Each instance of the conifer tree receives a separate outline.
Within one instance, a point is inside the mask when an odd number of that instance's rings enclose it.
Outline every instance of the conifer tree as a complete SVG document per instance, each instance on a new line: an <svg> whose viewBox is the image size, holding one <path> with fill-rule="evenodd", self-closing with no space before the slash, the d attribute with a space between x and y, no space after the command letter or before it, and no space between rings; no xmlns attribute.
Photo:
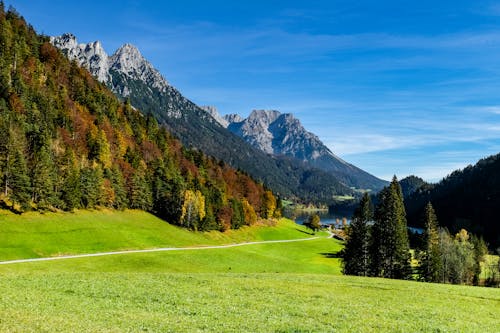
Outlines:
<svg viewBox="0 0 500 333"><path fill-rule="evenodd" d="M127 193L125 187L125 182L122 174L120 170L117 166L113 166L111 169L107 169L106 174L107 178L110 179L112 187L114 191L115 197L113 208L118 209L123 209L128 207Z"/></svg>
<svg viewBox="0 0 500 333"><path fill-rule="evenodd" d="M233 214L231 220L231 228L234 229L238 229L245 223L245 219L243 207L242 202L234 198L232 199L231 200L231 206Z"/></svg>
<svg viewBox="0 0 500 333"><path fill-rule="evenodd" d="M11 176L10 180L9 185L11 191L10 198L21 206L21 209L26 210L29 206L31 199L31 191L30 180L28 174L26 163L24 156L21 151L14 151L12 161L13 162L10 168Z"/></svg>
<svg viewBox="0 0 500 333"><path fill-rule="evenodd" d="M54 191L55 175L55 167L48 146L44 142L38 150L35 150L32 166L32 173L31 177L32 181L32 201L37 204L39 209L45 209L51 206L54 202L56 194Z"/></svg>
<svg viewBox="0 0 500 333"><path fill-rule="evenodd" d="M372 228L371 239L370 259L371 265L371 275L392 278L406 279L411 277L410 254L406 219L402 193L401 188L395 175L391 184L380 192L379 197L379 203L375 212L375 222Z"/></svg>
<svg viewBox="0 0 500 333"><path fill-rule="evenodd" d="M136 171L132 177L130 191L129 196L130 208L145 210L151 210L153 205L152 199L153 199L150 185L147 180L145 172L146 167L142 164Z"/></svg>
<svg viewBox="0 0 500 333"><path fill-rule="evenodd" d="M161 207L158 211L158 214L168 222L175 224L180 224L181 217L182 213L182 208L184 197L185 184L181 176L177 174L174 174L167 178L165 195L163 197Z"/></svg>
<svg viewBox="0 0 500 333"><path fill-rule="evenodd" d="M365 276L369 275L369 262L370 258L369 253L369 227L368 223L373 220L373 209L370 197L367 193L365 193L357 209L355 210L351 225L347 228L347 238L345 246L342 252L343 262L343 273L349 275L356 275Z"/></svg>
<svg viewBox="0 0 500 333"><path fill-rule="evenodd" d="M62 184L60 185L61 191L61 199L64 205L64 209L69 210L80 207L81 195L80 171L76 164L76 160L75 155L72 149L68 148L65 152L59 165L60 179Z"/></svg>
<svg viewBox="0 0 500 333"><path fill-rule="evenodd" d="M484 262L486 258L485 257L488 253L488 248L486 243L482 237L478 237L472 234L471 238L471 242L474 248L474 257L473 278L473 282L472 280L473 285L479 285L479 281L481 272L481 262Z"/></svg>
<svg viewBox="0 0 500 333"><path fill-rule="evenodd" d="M430 202L425 206L424 219L424 232L423 236L424 240L424 247L421 262L419 268L420 279L429 282L438 282L440 279L440 275L442 263L439 239L438 221L432 204Z"/></svg>
<svg viewBox="0 0 500 333"><path fill-rule="evenodd" d="M95 164L94 166L90 167L86 167L81 170L80 175L80 183L82 195L81 199L83 207L92 209L96 207L100 200L100 190L102 185L103 179L103 173L102 169L99 164Z"/></svg>

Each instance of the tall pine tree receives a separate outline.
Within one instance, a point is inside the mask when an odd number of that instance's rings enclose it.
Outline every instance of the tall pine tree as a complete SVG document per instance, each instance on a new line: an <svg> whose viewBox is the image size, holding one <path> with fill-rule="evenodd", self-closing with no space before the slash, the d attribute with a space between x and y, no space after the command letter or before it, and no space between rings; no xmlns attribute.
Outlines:
<svg viewBox="0 0 500 333"><path fill-rule="evenodd" d="M419 268L419 275L421 280L429 282L439 282L442 263L440 246L439 241L438 221L432 204L430 202L426 205L423 218L425 227L423 236L424 240L424 247Z"/></svg>
<svg viewBox="0 0 500 333"><path fill-rule="evenodd" d="M406 279L411 277L411 273L409 245L406 217L401 188L395 175L389 187L382 190L379 196L379 203L375 212L375 222L372 228L371 246L370 251L371 275L378 276L389 278Z"/></svg>
<svg viewBox="0 0 500 333"><path fill-rule="evenodd" d="M370 236L368 223L373 220L373 208L370 197L366 192L360 202L359 206L354 213L351 225L347 228L347 238L345 246L342 252L343 264L343 273L349 275L354 275L365 276L369 275L369 238Z"/></svg>
<svg viewBox="0 0 500 333"><path fill-rule="evenodd" d="M21 151L14 151L12 161L12 166L10 167L11 175L9 186L11 191L10 197L12 200L20 205L22 210L28 209L30 204L31 198L31 191L30 180L28 174L26 163L24 156Z"/></svg>

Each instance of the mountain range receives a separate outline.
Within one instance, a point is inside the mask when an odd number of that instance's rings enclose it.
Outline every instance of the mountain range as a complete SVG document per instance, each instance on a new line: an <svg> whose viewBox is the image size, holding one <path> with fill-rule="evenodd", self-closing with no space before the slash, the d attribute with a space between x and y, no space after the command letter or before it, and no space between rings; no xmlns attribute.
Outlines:
<svg viewBox="0 0 500 333"><path fill-rule="evenodd" d="M352 187L375 190L382 188L386 183L341 160L330 152L315 136L305 131L297 120L289 115L283 116L282 133L289 133L286 142L287 146L296 148L293 152L289 149L286 154L271 152L258 145L247 144L249 136L235 135L233 130L241 119L236 116L221 117L214 107L200 107L186 98L175 88L141 55L137 48L129 44L122 46L111 56L107 55L100 42L85 44L79 44L73 34L65 34L58 37L51 37L51 43L63 51L69 59L76 61L107 86L122 100L128 99L132 105L147 114L151 114L187 146L200 150L246 172L256 179L261 181L281 196L307 201L320 202L330 202L335 195L354 194ZM300 134L295 139L293 133ZM307 157L314 157L310 162ZM257 115L265 116L265 112ZM301 153L301 149L309 150ZM268 121L262 118L261 122ZM316 140L309 139L314 136Z"/></svg>
<svg viewBox="0 0 500 333"><path fill-rule="evenodd" d="M275 110L253 110L246 120L235 114L227 115L223 118L227 124L228 129L255 147L278 158L283 156L296 159L311 167L319 169L332 174L343 183L356 188L369 189L379 189L386 185L387 183L343 160L332 152L318 137L304 128L298 119L289 113L281 113Z"/></svg>

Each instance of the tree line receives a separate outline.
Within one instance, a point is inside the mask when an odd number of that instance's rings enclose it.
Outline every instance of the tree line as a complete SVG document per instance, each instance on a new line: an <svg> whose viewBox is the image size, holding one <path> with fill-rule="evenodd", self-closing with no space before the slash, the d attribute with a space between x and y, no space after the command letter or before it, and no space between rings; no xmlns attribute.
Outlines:
<svg viewBox="0 0 500 333"><path fill-rule="evenodd" d="M480 160L475 165L471 165L461 170L455 171L436 184L423 184L419 187L405 199L408 222L412 225L421 225L421 215L429 201L431 201L442 226L448 228L450 232L457 233L463 228L476 235L481 235L488 243L491 251L500 247L500 226L496 212L500 204L500 153Z"/></svg>
<svg viewBox="0 0 500 333"><path fill-rule="evenodd" d="M479 284L481 271L481 263L485 261L485 257L488 252L486 244L483 239L469 234L464 228L454 236L445 228L440 228L435 212L430 201L426 206L422 216L424 228L419 247L415 248L412 255L409 244L405 209L402 190L395 176L390 185L382 190L378 196L378 204L374 208L369 194L365 194L353 216L351 225L347 228L347 237L344 249L342 251L343 273L348 275L369 276L402 279L416 279L422 281L461 284ZM498 274L494 272L485 280L492 285L498 284L497 278Z"/></svg>
<svg viewBox="0 0 500 333"><path fill-rule="evenodd" d="M0 2L0 207L21 213L27 210L71 210L79 208L90 209L105 207L115 209L134 208L151 212L171 223L198 230L224 230L252 224L261 218L266 219L279 215L279 201L272 192L242 172L235 170L224 163L195 150L186 149L151 116L143 115L127 102L120 102L108 89L75 63L70 61L49 43L47 37L38 35L13 8L5 11L3 2Z"/></svg>

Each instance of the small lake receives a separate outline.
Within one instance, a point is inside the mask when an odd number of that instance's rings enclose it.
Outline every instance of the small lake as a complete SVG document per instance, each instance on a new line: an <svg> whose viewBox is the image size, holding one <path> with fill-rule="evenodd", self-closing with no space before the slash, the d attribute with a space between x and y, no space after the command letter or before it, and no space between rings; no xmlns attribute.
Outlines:
<svg viewBox="0 0 500 333"><path fill-rule="evenodd" d="M344 217L346 217L336 214L332 214L325 210L318 211L314 211L294 210L296 211L289 210L285 210L284 215L285 217L295 221L298 224L303 224L311 215L316 214L320 215L320 220L322 224L341 224ZM423 228L408 226L409 231L415 234L421 234L424 232ZM349 225L352 219L348 218L346 220L346 224Z"/></svg>
<svg viewBox="0 0 500 333"><path fill-rule="evenodd" d="M329 213L327 210L315 211L307 211L299 210L293 211L289 210L284 212L285 217L295 221L298 224L302 224L312 215L317 214L320 216L320 220L322 224L329 224L342 223L342 220L345 216L338 215ZM346 219L347 224L351 223L350 222L350 218Z"/></svg>

